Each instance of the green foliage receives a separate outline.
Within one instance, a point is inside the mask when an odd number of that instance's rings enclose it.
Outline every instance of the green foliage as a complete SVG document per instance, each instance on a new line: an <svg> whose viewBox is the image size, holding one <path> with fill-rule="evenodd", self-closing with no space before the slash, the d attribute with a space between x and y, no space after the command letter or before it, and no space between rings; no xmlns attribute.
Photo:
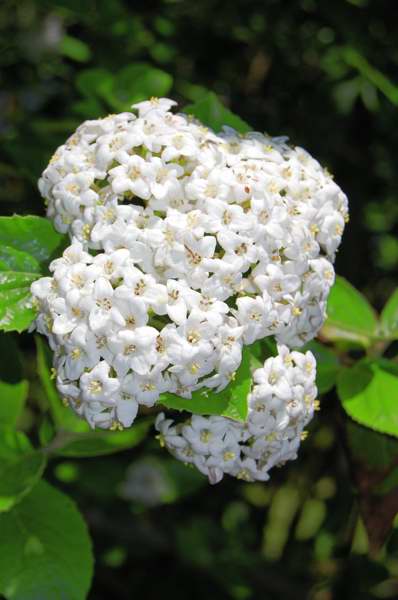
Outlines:
<svg viewBox="0 0 398 600"><path fill-rule="evenodd" d="M343 370L338 377L337 386L338 394L344 408L350 417L359 423L377 431L398 437L398 413L397 409L398 387L398 367L390 361L383 360L371 361L366 360L360 362L351 368Z"/></svg>
<svg viewBox="0 0 398 600"><path fill-rule="evenodd" d="M22 432L18 432L10 425L7 426L0 424L0 512L7 511L20 501L26 496L37 483L42 476L46 463L45 455L40 451L35 451L32 447L28 439Z"/></svg>
<svg viewBox="0 0 398 600"><path fill-rule="evenodd" d="M131 105L153 96L157 97L166 96L172 87L173 79L169 74L162 70L145 63L136 63L126 66L116 72L101 68L92 68L81 71L76 79L76 86L85 98L77 103L74 108L77 113L87 117L100 116L108 109L120 112L131 109Z"/></svg>
<svg viewBox="0 0 398 600"><path fill-rule="evenodd" d="M11 217L0 217L0 243L1 247L10 247L17 251L26 253L29 262L35 259L40 267L40 271L44 272L49 262L54 258L60 255L66 244L66 237L56 232L51 222L47 219L32 215L26 216L15 216Z"/></svg>
<svg viewBox="0 0 398 600"><path fill-rule="evenodd" d="M250 359L250 348L244 346L242 354L242 362L233 379L227 387L220 392L215 393L205 388L195 391L189 399L181 397L171 393L162 393L158 402L167 408L181 411L184 410L194 414L207 415L220 415L241 421L246 419L248 410L247 401L247 396L250 390L251 384Z"/></svg>
<svg viewBox="0 0 398 600"><path fill-rule="evenodd" d="M391 82L386 75L385 75L377 69L373 67L365 57L358 51L354 48L350 47L342 48L342 56L346 63L356 69L370 82L388 98L392 104L398 106L398 87Z"/></svg>
<svg viewBox="0 0 398 600"><path fill-rule="evenodd" d="M28 438L25 434L10 427L0 425L0 458L6 460L11 460L18 454L24 454L34 451Z"/></svg>
<svg viewBox="0 0 398 600"><path fill-rule="evenodd" d="M91 68L83 70L77 75L75 83L80 93L87 98L94 98L97 96L106 99L111 92L113 85L113 76L111 72L101 68Z"/></svg>
<svg viewBox="0 0 398 600"><path fill-rule="evenodd" d="M4 331L16 331L20 332L27 328L35 317L35 310L31 302L30 287L33 282L46 272L47 265L53 256L60 251L64 243L64 238L54 230L50 222L46 219L34 216L23 217L15 216L13 217L0 217L0 328Z"/></svg>
<svg viewBox="0 0 398 600"><path fill-rule="evenodd" d="M20 332L27 328L35 317L36 312L31 303L30 291L30 287L33 281L39 277L39 273L32 271L26 272L21 270L26 266L26 256L11 249L7 249L6 252L1 252L0 275L0 328L4 331L11 331L15 330ZM11 260L4 260L7 252L8 258L12 259L12 267ZM18 266L16 266L16 258L19 254Z"/></svg>
<svg viewBox="0 0 398 600"><path fill-rule="evenodd" d="M93 567L91 544L85 523L71 500L59 491L44 482L40 482L20 503L7 513L0 515L0 526L2 542L8 551L0 553L0 590L8 600L84 600L89 588Z"/></svg>
<svg viewBox="0 0 398 600"><path fill-rule="evenodd" d="M114 94L113 103L114 108L123 109L130 108L133 103L148 99L153 96L157 97L166 96L170 91L173 81L172 77L168 73L144 63L134 63L136 64L127 66L120 70L114 80L113 93Z"/></svg>
<svg viewBox="0 0 398 600"><path fill-rule="evenodd" d="M46 462L44 454L40 451L36 451L22 454L16 454L13 458L0 456L0 513L8 510L22 500L37 483L43 474Z"/></svg>
<svg viewBox="0 0 398 600"><path fill-rule="evenodd" d="M54 451L58 455L68 457L84 457L108 455L128 449L133 448L144 440L153 423L153 418L141 418L132 426L126 430L113 432L111 431L93 431L70 433L66 432L59 435Z"/></svg>
<svg viewBox="0 0 398 600"><path fill-rule="evenodd" d="M213 129L214 131L219 132L224 125L234 128L240 133L244 133L253 130L245 121L233 113L221 103L217 96L212 92L208 92L205 96L193 104L185 106L184 111L185 113L193 115L203 123Z"/></svg>
<svg viewBox="0 0 398 600"><path fill-rule="evenodd" d="M398 287L390 297L385 305L381 314L381 321L382 327L386 336L391 337L398 337Z"/></svg>
<svg viewBox="0 0 398 600"><path fill-rule="evenodd" d="M327 307L327 312L328 318L323 328L323 332L329 340L347 340L352 341L364 346L369 346L373 337L377 336L378 320L374 311L364 296L342 277L336 277L336 283L332 288L329 297Z"/></svg>
<svg viewBox="0 0 398 600"><path fill-rule="evenodd" d="M69 58L78 62L87 62L91 57L91 52L89 47L83 42L77 38L67 35L62 38L59 48L61 53L65 56Z"/></svg>

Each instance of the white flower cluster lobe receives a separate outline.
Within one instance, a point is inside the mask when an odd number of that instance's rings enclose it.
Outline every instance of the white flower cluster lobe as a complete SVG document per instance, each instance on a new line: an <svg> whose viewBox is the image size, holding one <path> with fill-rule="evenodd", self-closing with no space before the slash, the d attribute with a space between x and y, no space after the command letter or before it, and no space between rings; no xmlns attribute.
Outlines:
<svg viewBox="0 0 398 600"><path fill-rule="evenodd" d="M178 459L188 464L193 464L208 477L211 483L218 483L226 473L247 481L259 480L264 481L269 480L269 470L276 465L280 465L289 460L295 459L305 425L310 421L318 405L316 399L317 390L315 385L316 365L312 352L301 353L296 351L290 352L286 346L278 346L278 356L266 360L263 367L254 372L254 386L248 398L249 411L247 420L244 424L218 416L205 417L194 415L186 422L176 424L162 413L158 415L156 423L161 443Z"/></svg>
<svg viewBox="0 0 398 600"><path fill-rule="evenodd" d="M324 319L327 296L334 279L333 261L347 218L347 198L330 176L304 149L289 146L284 138L272 138L259 132L242 135L227 127L218 135L189 116L170 112L174 102L167 99L155 99L134 105L135 111L84 122L54 155L39 182L40 191L46 199L49 217L59 231L70 234L71 246L51 264L52 277L40 279L31 286L40 310L36 324L38 331L48 336L55 355L58 389L72 407L92 425L107 428L132 425L140 405L152 406L166 390L188 398L194 390L204 386L219 391L226 386L241 362L242 346L271 335L281 344L298 347L315 336ZM214 426L228 428L228 440L239 427L219 418L211 420ZM245 450L245 461L258 460L253 454Z"/></svg>

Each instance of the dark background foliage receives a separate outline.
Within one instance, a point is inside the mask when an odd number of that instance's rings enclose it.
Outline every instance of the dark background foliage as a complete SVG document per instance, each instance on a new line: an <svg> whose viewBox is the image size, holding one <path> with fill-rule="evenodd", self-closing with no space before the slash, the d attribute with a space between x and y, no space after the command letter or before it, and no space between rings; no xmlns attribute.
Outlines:
<svg viewBox="0 0 398 600"><path fill-rule="evenodd" d="M126 109L131 102L152 94L174 96L182 105L200 98L208 88L217 93L226 105L257 129L276 135L285 134L326 164L350 199L351 217L337 261L337 271L362 290L378 309L393 290L398 268L398 171L396 167L398 151L398 32L393 0L339 0L332 2L309 0L203 0L196 2L173 0L130 2L119 0L5 0L0 6L0 165L2 214L45 213L36 183L50 156L82 120ZM390 598L398 596L398 533L393 534L382 554L370 558L348 473L348 465L338 409L333 395L327 399L297 462L273 473L270 485L226 481L211 489L200 476L171 460L150 440L138 449L112 457L57 462L51 478L74 497L85 514L94 540L98 568L90 600L170 597L233 599L272 598L327 600ZM36 420L33 407L25 425L28 430ZM26 357L31 355L30 341L25 339ZM34 372L34 363L27 360L26 369Z"/></svg>

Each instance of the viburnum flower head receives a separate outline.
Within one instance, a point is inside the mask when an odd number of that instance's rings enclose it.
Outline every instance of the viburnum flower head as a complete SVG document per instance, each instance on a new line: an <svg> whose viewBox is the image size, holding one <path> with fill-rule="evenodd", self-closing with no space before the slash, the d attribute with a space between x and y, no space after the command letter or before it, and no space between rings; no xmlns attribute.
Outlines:
<svg viewBox="0 0 398 600"><path fill-rule="evenodd" d="M289 347L300 346L315 336L325 317L326 300L334 278L333 262L347 218L347 198L326 170L302 148L289 146L286 138L273 138L258 132L241 135L227 126L218 134L188 115L172 113L175 102L167 99L153 99L135 105L132 111L84 122L55 153L38 184L47 204L47 213L58 231L70 234L71 246L50 265L52 276L35 281L31 289L40 309L36 324L38 331L48 336L54 355L58 389L75 411L95 426L106 428L132 425L140 405L153 406L166 390L189 399L194 390L207 386L217 392L226 387L241 363L242 347L268 336ZM220 417L209 420L226 454L242 442L242 428ZM194 445L197 417L176 438L184 437L201 457L197 466L205 471L213 467L213 454L220 452L220 444ZM243 448L239 468L257 479L261 440ZM291 382L282 376L274 396L293 403ZM293 420L294 404L268 417L280 427L288 413ZM268 394L267 383L255 383Z"/></svg>

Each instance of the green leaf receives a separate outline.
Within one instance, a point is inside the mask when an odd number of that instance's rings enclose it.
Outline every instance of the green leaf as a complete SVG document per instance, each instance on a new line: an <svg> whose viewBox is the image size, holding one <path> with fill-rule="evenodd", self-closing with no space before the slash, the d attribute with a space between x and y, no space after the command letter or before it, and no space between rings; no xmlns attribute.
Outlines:
<svg viewBox="0 0 398 600"><path fill-rule="evenodd" d="M25 434L21 432L15 431L12 427L0 425L0 512L8 510L23 498L39 480L45 467L46 460L42 452L34 450Z"/></svg>
<svg viewBox="0 0 398 600"><path fill-rule="evenodd" d="M303 352L310 350L314 355L316 359L317 365L316 383L319 393L322 394L327 392L334 387L341 366L339 361L333 350L315 341L312 341L299 350Z"/></svg>
<svg viewBox="0 0 398 600"><path fill-rule="evenodd" d="M377 336L378 320L375 312L364 296L342 277L336 277L336 283L332 288L329 297L327 307L327 319L322 330L322 335L329 340L349 340L366 347L370 345L372 337Z"/></svg>
<svg viewBox="0 0 398 600"><path fill-rule="evenodd" d="M93 561L91 544L86 525L74 503L64 494L42 481L33 488L32 492L10 511L0 516L0 528L3 548L8 549L0 553L0 591L7 600L85 600L89 589L93 570Z"/></svg>
<svg viewBox="0 0 398 600"><path fill-rule="evenodd" d="M261 341L257 341L250 346L250 367L251 371L255 370L262 367L264 361L263 354L263 349Z"/></svg>
<svg viewBox="0 0 398 600"><path fill-rule="evenodd" d="M4 271L0 263L0 329L4 331L16 331L20 332L28 328L36 315L36 311L32 305L30 289L31 284L40 276L38 273L30 273L10 271Z"/></svg>
<svg viewBox="0 0 398 600"><path fill-rule="evenodd" d="M166 96L169 92L173 83L173 77L164 71L145 63L136 63L124 67L117 73L112 90L112 95L107 97L108 102L117 110L129 110L132 104L145 100L151 97L159 97Z"/></svg>
<svg viewBox="0 0 398 600"><path fill-rule="evenodd" d="M48 446L53 439L55 435L55 429L53 424L51 420L46 416L48 415L43 415L42 419L38 427L38 438L41 446L43 447Z"/></svg>
<svg viewBox="0 0 398 600"><path fill-rule="evenodd" d="M15 330L20 332L27 328L35 317L36 312L31 302L30 287L33 281L39 278L41 273L45 273L48 262L56 252L60 252L65 244L65 237L57 234L48 220L33 216L21 217L16 216L12 217L0 217L0 329L7 331Z"/></svg>
<svg viewBox="0 0 398 600"><path fill-rule="evenodd" d="M7 511L20 501L37 484L43 473L46 462L45 457L41 451L36 451L26 454L15 454L15 456L6 458L1 456L0 461L0 512Z"/></svg>
<svg viewBox="0 0 398 600"><path fill-rule="evenodd" d="M79 72L75 80L76 85L79 91L86 97L95 96L102 96L107 94L112 90L113 82L113 75L108 70L101 68L93 68L91 69L86 69Z"/></svg>
<svg viewBox="0 0 398 600"><path fill-rule="evenodd" d="M74 108L81 114L88 114L90 110L95 112L95 116L100 116L101 107L97 99L105 101L108 106L117 111L130 110L132 104L145 100L153 96L160 97L167 95L172 87L173 79L171 75L146 63L135 63L124 67L118 72L114 73L102 68L87 69L81 72L76 79L76 84L79 90L86 98L83 102L79 102Z"/></svg>
<svg viewBox="0 0 398 600"><path fill-rule="evenodd" d="M398 377L395 365L386 360L370 362L363 361L349 369L345 369L339 374L337 382L337 392L344 408L350 417L359 423L376 431L398 437Z"/></svg>
<svg viewBox="0 0 398 600"><path fill-rule="evenodd" d="M107 70L102 68L93 68L80 71L75 80L76 85L79 91L84 97L84 98L73 104L72 108L74 112L87 118L99 118L103 116L106 109L102 101L112 97L112 91L114 83L114 75Z"/></svg>
<svg viewBox="0 0 398 600"><path fill-rule="evenodd" d="M88 45L84 42L77 38L68 35L64 35L60 43L59 49L62 54L67 57L78 62L86 62L90 59L92 54L90 49Z"/></svg>
<svg viewBox="0 0 398 600"><path fill-rule="evenodd" d="M273 336L269 336L255 342L248 347L250 358L250 368L251 372L259 368L262 368L265 360L270 357L273 357L277 355L277 344Z"/></svg>
<svg viewBox="0 0 398 600"><path fill-rule="evenodd" d="M75 102L71 105L71 110L75 113L81 117L88 119L94 119L103 117L106 110L103 106L99 99L92 97L79 100Z"/></svg>
<svg viewBox="0 0 398 600"><path fill-rule="evenodd" d="M384 307L381 314L381 320L382 328L386 336L391 336L395 337L398 336L398 288L396 288Z"/></svg>
<svg viewBox="0 0 398 600"><path fill-rule="evenodd" d="M40 273L40 265L35 258L24 251L17 250L13 247L3 245L5 246L0 246L0 271L11 271L25 273Z"/></svg>
<svg viewBox="0 0 398 600"><path fill-rule="evenodd" d="M253 130L250 126L238 116L233 113L221 103L217 96L212 92L208 92L205 96L196 102L185 107L183 112L193 115L203 123L214 130L216 132L220 131L224 125L234 128L237 131L241 133L245 133Z"/></svg>
<svg viewBox="0 0 398 600"><path fill-rule="evenodd" d="M107 455L122 451L133 447L137 445L146 437L147 433L153 422L153 418L142 419L141 418L136 421L134 425L124 430L115 432L111 431L89 431L86 433L77 433L65 434L63 443L61 436L60 446L56 451L57 455L68 457L86 457Z"/></svg>
<svg viewBox="0 0 398 600"><path fill-rule="evenodd" d="M50 260L61 254L67 243L66 236L57 233L48 219L30 215L27 216L0 217L0 247L4 245L26 253L37 260L40 263L41 271L44 272Z"/></svg>
<svg viewBox="0 0 398 600"><path fill-rule="evenodd" d="M40 336L36 336L37 356L37 369L44 393L48 402L51 415L58 431L56 438L49 443L49 449L59 455L71 457L84 457L110 454L134 447L144 439L152 423L152 418L138 420L133 426L122 431L115 431L91 430L87 422L75 415L71 409L63 405L50 374L51 352L48 347Z"/></svg>
<svg viewBox="0 0 398 600"><path fill-rule="evenodd" d="M7 357L7 363L4 359L0 363L0 425L7 425L15 427L18 419L22 411L27 397L28 389L28 382L23 378L21 357L20 356L17 345L12 335L8 334L0 334L0 356Z"/></svg>
<svg viewBox="0 0 398 600"><path fill-rule="evenodd" d="M251 386L250 359L250 347L244 346L242 354L242 361L240 367L236 372L235 377L225 389L218 393L213 392L206 387L192 393L192 398L186 399L171 393L165 393L160 396L159 403L170 409L185 411L195 414L204 415L220 415L241 421L246 420L248 410L247 399Z"/></svg>
<svg viewBox="0 0 398 600"><path fill-rule="evenodd" d="M396 106L398 106L398 87L383 73L370 64L364 56L353 47L348 46L343 48L342 55L345 62L356 69L383 94Z"/></svg>
<svg viewBox="0 0 398 600"><path fill-rule="evenodd" d="M27 437L23 432L17 431L11 427L0 425L0 460L4 460L13 459L18 454L25 454L33 451L32 445Z"/></svg>

